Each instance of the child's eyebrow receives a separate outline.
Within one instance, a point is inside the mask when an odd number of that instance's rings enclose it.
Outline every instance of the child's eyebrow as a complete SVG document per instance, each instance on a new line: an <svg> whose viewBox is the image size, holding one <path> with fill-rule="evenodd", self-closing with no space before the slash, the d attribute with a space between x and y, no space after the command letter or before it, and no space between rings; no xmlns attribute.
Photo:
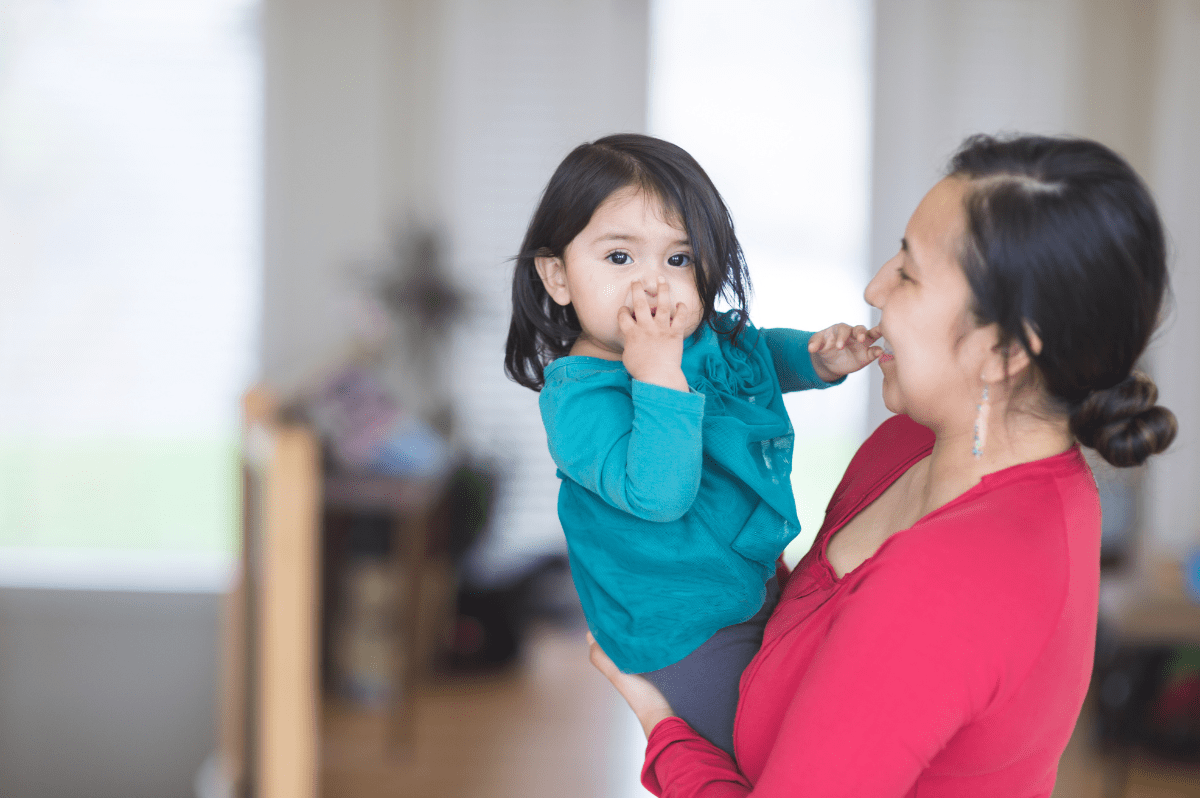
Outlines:
<svg viewBox="0 0 1200 800"><path fill-rule="evenodd" d="M598 243L613 241L619 241L640 242L644 241L643 237L633 234L619 233L616 232L603 235L594 240ZM690 247L690 241L686 238L681 238L671 243L670 247Z"/></svg>

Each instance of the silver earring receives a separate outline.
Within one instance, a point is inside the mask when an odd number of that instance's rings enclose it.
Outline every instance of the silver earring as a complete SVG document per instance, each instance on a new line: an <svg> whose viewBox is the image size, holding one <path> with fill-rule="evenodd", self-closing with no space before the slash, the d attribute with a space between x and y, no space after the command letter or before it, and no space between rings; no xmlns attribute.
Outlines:
<svg viewBox="0 0 1200 800"><path fill-rule="evenodd" d="M977 405L977 415L974 428L974 440L972 454L977 459L981 458L986 441L987 431L987 421L990 409L988 386L984 384L981 400Z"/></svg>

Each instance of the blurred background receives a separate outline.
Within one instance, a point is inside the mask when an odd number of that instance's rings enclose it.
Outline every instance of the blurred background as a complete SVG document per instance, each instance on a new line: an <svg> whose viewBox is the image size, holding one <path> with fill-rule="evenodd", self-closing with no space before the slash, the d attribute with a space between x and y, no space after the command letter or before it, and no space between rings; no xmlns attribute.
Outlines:
<svg viewBox="0 0 1200 800"><path fill-rule="evenodd" d="M965 135L1014 131L1092 136L1120 151L1151 184L1170 233L1173 297L1145 364L1181 425L1175 445L1143 470L1096 469L1105 509L1105 577L1095 686L1060 772L1058 795L1200 793L1200 500L1200 358L1200 0L79 0L8 0L0 5L0 795L637 795L643 735L628 709L589 666L555 510L557 484L533 394L506 379L502 369L513 258L545 181L573 146L616 131L643 131L681 144L705 167L732 210L751 270L755 324L816 330L838 321L873 323L861 289L894 250L910 213ZM797 449L793 479L803 530L786 554L794 563L819 529L825 504L856 446L884 417L875 370L864 370L833 391L789 396Z"/></svg>

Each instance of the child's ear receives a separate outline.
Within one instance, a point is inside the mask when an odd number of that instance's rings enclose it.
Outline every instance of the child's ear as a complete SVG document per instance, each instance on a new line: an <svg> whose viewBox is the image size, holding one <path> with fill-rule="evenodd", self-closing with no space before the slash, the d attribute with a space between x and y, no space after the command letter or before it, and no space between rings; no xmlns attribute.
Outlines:
<svg viewBox="0 0 1200 800"><path fill-rule="evenodd" d="M566 283L565 266L560 258L552 256L537 256L534 260L536 269L549 296L557 303L562 306L567 306L571 303L570 293Z"/></svg>

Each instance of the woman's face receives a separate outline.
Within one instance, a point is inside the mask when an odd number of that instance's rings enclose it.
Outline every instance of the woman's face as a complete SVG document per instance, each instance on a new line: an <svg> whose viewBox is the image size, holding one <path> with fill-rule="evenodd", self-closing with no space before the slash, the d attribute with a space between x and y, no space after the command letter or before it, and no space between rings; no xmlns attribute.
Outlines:
<svg viewBox="0 0 1200 800"><path fill-rule="evenodd" d="M867 302L881 311L879 329L888 346L879 361L883 376L883 399L888 410L905 414L939 432L950 426L972 426L983 385L981 375L988 354L995 342L994 330L976 327L970 308L971 290L959 262L960 245L965 228L964 195L968 182L952 176L939 182L924 197L908 222L899 252L882 266L863 293Z"/></svg>

